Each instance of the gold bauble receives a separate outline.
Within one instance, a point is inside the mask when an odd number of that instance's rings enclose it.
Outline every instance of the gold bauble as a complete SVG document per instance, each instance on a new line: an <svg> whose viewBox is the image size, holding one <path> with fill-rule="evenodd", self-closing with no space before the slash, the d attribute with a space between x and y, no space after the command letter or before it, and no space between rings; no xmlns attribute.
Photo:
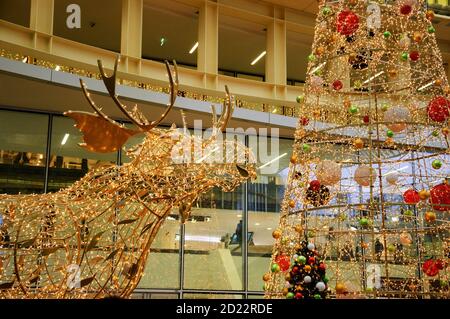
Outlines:
<svg viewBox="0 0 450 319"><path fill-rule="evenodd" d="M278 228L276 231L275 229L272 233L272 237L276 239L279 239L280 238L282 234L280 230Z"/></svg>
<svg viewBox="0 0 450 319"><path fill-rule="evenodd" d="M396 77L397 77L398 73L398 70L394 68L392 68L388 70L388 75L393 78Z"/></svg>
<svg viewBox="0 0 450 319"><path fill-rule="evenodd" d="M315 118L319 118L321 115L321 111L319 110L314 110L313 113L313 117Z"/></svg>
<svg viewBox="0 0 450 319"><path fill-rule="evenodd" d="M320 56L325 52L325 48L323 46L319 46L316 50L316 52L315 50L316 55Z"/></svg>
<svg viewBox="0 0 450 319"><path fill-rule="evenodd" d="M394 139L389 137L389 138L386 139L385 142L386 145L391 147L395 145L395 143Z"/></svg>
<svg viewBox="0 0 450 319"><path fill-rule="evenodd" d="M420 191L419 192L419 196L421 200L425 200L429 198L430 196L430 192L426 190L422 190Z"/></svg>
<svg viewBox="0 0 450 319"><path fill-rule="evenodd" d="M420 43L421 42L423 38L423 34L419 31L415 31L417 32L414 32L413 36L413 40L417 43Z"/></svg>
<svg viewBox="0 0 450 319"><path fill-rule="evenodd" d="M289 292L288 288L283 288L283 292L282 290L283 295L285 295L285 297L288 293Z"/></svg>
<svg viewBox="0 0 450 319"><path fill-rule="evenodd" d="M288 205L290 206L288 207L294 208L295 206L295 201L293 200L289 200Z"/></svg>
<svg viewBox="0 0 450 319"><path fill-rule="evenodd" d="M346 292L346 288L344 284L342 283L337 283L335 289L337 294L342 294Z"/></svg>
<svg viewBox="0 0 450 319"><path fill-rule="evenodd" d="M294 230L299 233L301 233L303 231L303 227L299 224L298 224L294 226Z"/></svg>
<svg viewBox="0 0 450 319"><path fill-rule="evenodd" d="M364 141L360 138L358 138L354 140L353 145L356 149L362 149L364 146Z"/></svg>
<svg viewBox="0 0 450 319"><path fill-rule="evenodd" d="M349 99L345 99L343 103L345 108L347 109L348 108L351 106L351 101Z"/></svg>
<svg viewBox="0 0 450 319"><path fill-rule="evenodd" d="M296 155L295 154L291 156L290 161L292 164L297 164L298 159Z"/></svg>
<svg viewBox="0 0 450 319"><path fill-rule="evenodd" d="M304 265L304 269L306 272L310 272L311 270L311 266L310 265L306 265L305 267Z"/></svg>
<svg viewBox="0 0 450 319"><path fill-rule="evenodd" d="M442 80L441 79L437 79L434 81L434 85L437 86L441 86L442 84Z"/></svg>
<svg viewBox="0 0 450 319"><path fill-rule="evenodd" d="M434 11L432 10L428 10L426 13L426 18L431 21L432 20L434 19L435 15Z"/></svg>
<svg viewBox="0 0 450 319"><path fill-rule="evenodd" d="M271 277L270 273L267 273L263 275L263 281L267 282L268 281L269 281Z"/></svg>
<svg viewBox="0 0 450 319"><path fill-rule="evenodd" d="M449 135L450 131L450 129L448 127L444 127L442 130L442 132L445 136Z"/></svg>
<svg viewBox="0 0 450 319"><path fill-rule="evenodd" d="M289 272L285 275L285 280L288 281L292 280L291 279L291 276Z"/></svg>

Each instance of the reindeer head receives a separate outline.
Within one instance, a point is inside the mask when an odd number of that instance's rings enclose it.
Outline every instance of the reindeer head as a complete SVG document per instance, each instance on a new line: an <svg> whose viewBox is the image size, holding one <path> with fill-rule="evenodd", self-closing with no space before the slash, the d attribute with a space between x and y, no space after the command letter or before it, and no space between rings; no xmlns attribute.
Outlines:
<svg viewBox="0 0 450 319"><path fill-rule="evenodd" d="M213 106L213 128L211 137L205 139L187 133L185 117L182 112L184 129L177 129L174 124L170 129L161 129L156 127L168 114L173 107L176 99L179 85L177 67L174 60L173 73L168 62L165 63L169 80L170 99L167 107L161 116L156 121L149 121L137 107L130 109L121 103L115 90L118 59L117 58L112 76L108 77L105 73L102 62L98 61L99 70L103 81L111 98L124 115L135 125L138 129L129 129L109 118L92 100L84 82L80 79L81 87L86 98L95 113L77 112L70 111L65 113L76 121L76 125L83 133L84 143L79 144L90 151L106 153L119 150L130 137L143 132L147 136L142 143L128 150L128 155L132 158L132 162L128 164L129 171L140 176L148 186L153 188L152 193L161 196L175 196L180 199L180 203L173 203L180 206L180 210L184 218L188 209L181 208L185 206L189 208L198 195L216 186L225 191L231 191L247 179L255 177L254 159L250 150L238 141L222 141L222 133L226 127L233 111L234 99L226 86L226 97L221 114L218 120Z"/></svg>

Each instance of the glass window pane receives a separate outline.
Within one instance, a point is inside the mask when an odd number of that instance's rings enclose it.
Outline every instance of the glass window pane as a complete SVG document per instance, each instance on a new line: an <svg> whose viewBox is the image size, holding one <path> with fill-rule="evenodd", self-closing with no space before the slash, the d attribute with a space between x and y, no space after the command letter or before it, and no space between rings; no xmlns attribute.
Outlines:
<svg viewBox="0 0 450 319"><path fill-rule="evenodd" d="M218 68L222 71L235 72L240 72L239 77L252 79L253 80L264 81L265 73L266 37L266 25L260 24L223 14L219 16ZM238 56L235 54L239 52Z"/></svg>
<svg viewBox="0 0 450 319"><path fill-rule="evenodd" d="M282 201L289 168L289 161L292 150L292 140L284 139L273 139L262 136L253 136L249 138L249 144L255 154L258 153L257 171L258 175L256 181L249 184L248 193L248 228L249 234L252 234L252 239L248 244L248 289L251 291L263 291L263 283L262 276L268 271L274 240L271 233L278 227Z"/></svg>
<svg viewBox="0 0 450 319"><path fill-rule="evenodd" d="M151 246L151 252L148 257L144 274L138 286L140 288L171 288L175 289L180 287L180 222L178 218L178 211L174 210L167 218L161 226ZM130 138L125 145L122 154L122 162L125 165L131 161L131 158L127 156L127 150L131 149L135 146L141 144L146 137L143 133ZM136 128L130 124L126 124L127 128Z"/></svg>
<svg viewBox="0 0 450 319"><path fill-rule="evenodd" d="M175 1L146 0L143 10L142 58L159 61L170 60L176 59L178 65L195 69L197 65L198 29L198 8Z"/></svg>
<svg viewBox="0 0 450 319"><path fill-rule="evenodd" d="M90 170L104 166L115 165L118 154L114 152L105 154L90 152L77 144L83 142L82 134L78 129L74 127L74 121L68 118L56 116L53 120L53 122L50 165L49 170L49 180L48 191L55 191L68 186L82 177Z"/></svg>
<svg viewBox="0 0 450 319"><path fill-rule="evenodd" d="M45 169L46 158L45 158L47 138L48 116L39 114L1 110L0 113L0 193L16 194L20 192L23 193L41 193L44 191Z"/></svg>
<svg viewBox="0 0 450 319"><path fill-rule="evenodd" d="M27 27L31 26L30 25L30 14L31 0L0 0L0 19Z"/></svg>
<svg viewBox="0 0 450 319"><path fill-rule="evenodd" d="M216 188L198 198L197 205L192 210L191 218L185 223L185 253L184 288L189 289L224 290L243 290L243 260L242 255L243 209L244 187L241 185L231 192L223 192L220 188ZM243 144L245 143L244 136L236 135L236 137L227 136L227 140L236 139Z"/></svg>

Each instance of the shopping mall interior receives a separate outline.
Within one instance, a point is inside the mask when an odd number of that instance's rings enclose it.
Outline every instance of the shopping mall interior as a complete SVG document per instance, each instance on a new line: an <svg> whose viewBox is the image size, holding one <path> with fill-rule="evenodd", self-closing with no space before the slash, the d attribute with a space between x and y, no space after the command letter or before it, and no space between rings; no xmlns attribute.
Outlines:
<svg viewBox="0 0 450 319"><path fill-rule="evenodd" d="M83 141L83 134L72 119L63 114L67 111L92 111L81 90L79 80L83 78L90 90L90 95L109 117L129 128L134 126L111 99L99 76L97 60L101 60L107 71L112 70L116 57L120 55L117 90L123 104L134 105L153 121L164 111L169 98L168 79L164 62L175 60L178 66L179 90L173 109L157 127L167 130L173 123L178 127L185 125L193 132L201 121L203 130L211 127L211 103L220 111L225 97L225 84L235 97L236 106L227 126L242 143L252 147L258 169L255 179L245 181L231 192L215 188L199 195L192 208L191 214L183 224L177 209L168 215L153 240L143 275L130 297L140 299L167 298L181 299L208 298L251 299L264 297L264 274L269 271L275 240L273 232L279 226L298 118L301 113L298 99L304 92L320 0L291 1L287 0L148 0L0 0L0 194L47 194L69 187L91 171L108 166L124 166L132 160L126 151L144 140L144 134L132 136L116 152L96 153L79 146ZM446 76L450 78L450 3L446 0L428 0L427 7L434 10L433 24ZM384 195L394 201L403 198L396 188L387 188ZM441 174L449 176L450 159L447 154L440 157L444 164ZM355 186L341 196L350 202L359 195ZM326 210L318 210L309 217L331 218L333 214ZM385 149L382 154L386 159L399 157L396 151ZM356 168L350 165L342 172L343 176L353 175ZM346 146L337 144L335 154L346 154ZM412 163L402 171L413 174L416 167ZM386 252L386 260L393 259L394 251ZM399 218L393 215L389 223L399 222ZM319 154L324 159L331 159L327 153ZM346 228L357 227L349 221ZM0 226L4 222L0 211ZM362 151L360 156L370 156Z"/></svg>

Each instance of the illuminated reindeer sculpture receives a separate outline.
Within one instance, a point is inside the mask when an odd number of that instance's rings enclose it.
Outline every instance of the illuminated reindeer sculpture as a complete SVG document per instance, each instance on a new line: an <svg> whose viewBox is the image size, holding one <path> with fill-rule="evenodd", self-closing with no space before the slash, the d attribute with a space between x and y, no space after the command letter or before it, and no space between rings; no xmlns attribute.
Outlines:
<svg viewBox="0 0 450 319"><path fill-rule="evenodd" d="M173 73L167 61L166 66L170 84L170 101L166 110L158 120L150 122L136 107L130 110L120 102L115 92L117 65L116 59L113 75L107 78L100 60L99 69L104 83L110 96L119 109L137 126L137 130L128 129L107 117L91 98L84 82L80 80L84 94L95 113L77 112L67 112L84 135L83 147L94 152L113 152L121 148L129 137L141 133L147 135L142 143L127 152L133 161L122 166L112 166L94 169L71 186L58 192L40 195L0 195L0 210L3 220L0 236L0 298L102 298L111 296L128 297L136 287L142 277L152 242L167 216L177 207L183 223L189 215L192 205L200 194L219 186L223 191L231 191L247 179L255 176L252 153L239 142L226 141L219 145L228 151L227 160L220 163L207 163L207 158L216 148L200 159L175 163L174 156L180 155L188 144L189 151L199 144L203 153L217 145L231 115L234 101L226 88L226 100L218 121L213 108L213 135L208 139L185 135L173 126L167 130L155 128L167 115L174 105L178 87L178 76L175 61ZM244 153L245 161L238 161L238 152Z"/></svg>

